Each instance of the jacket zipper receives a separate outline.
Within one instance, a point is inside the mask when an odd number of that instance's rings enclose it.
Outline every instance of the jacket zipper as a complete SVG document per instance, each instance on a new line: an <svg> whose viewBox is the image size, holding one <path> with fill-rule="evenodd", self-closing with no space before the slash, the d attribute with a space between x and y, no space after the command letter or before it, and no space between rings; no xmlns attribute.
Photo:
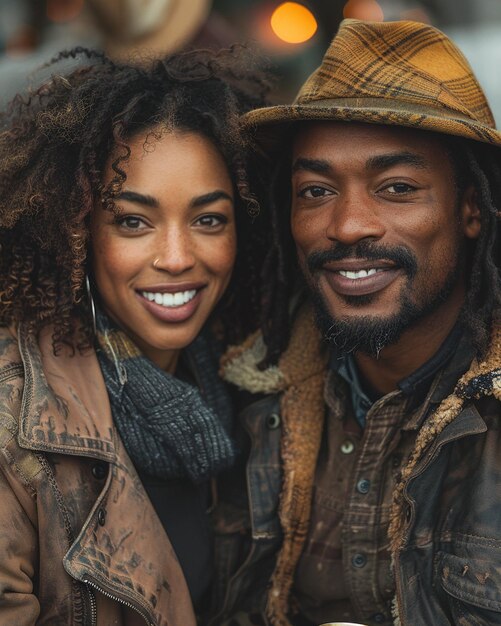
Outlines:
<svg viewBox="0 0 501 626"><path fill-rule="evenodd" d="M91 588L95 589L108 598L117 602L137 612L145 621L148 626L155 626L155 624L149 620L148 615L131 603L120 598L112 594L100 587L95 583L84 577L83 582L90 588L89 590L91 599L92 621L92 626L97 626L97 611L96 602Z"/></svg>
<svg viewBox="0 0 501 626"><path fill-rule="evenodd" d="M93 590L88 584L87 586L89 596L91 612L91 626L97 626L97 605Z"/></svg>

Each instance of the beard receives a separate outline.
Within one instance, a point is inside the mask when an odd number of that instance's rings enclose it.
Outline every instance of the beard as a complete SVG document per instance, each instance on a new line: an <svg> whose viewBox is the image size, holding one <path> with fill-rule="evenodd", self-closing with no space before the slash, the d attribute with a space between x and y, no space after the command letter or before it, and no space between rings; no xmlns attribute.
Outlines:
<svg viewBox="0 0 501 626"><path fill-rule="evenodd" d="M413 301L413 282L418 270L418 264L415 256L410 250L403 246L388 247L367 242L362 242L355 246L337 244L334 249L310 254L306 260L308 272L307 281L315 311L317 324L323 335L325 340L335 345L341 354L360 352L377 358L384 347L394 344L399 340L403 332L435 311L448 299L457 284L460 274L460 250L457 250L450 270L440 283L426 291L418 302ZM350 319L337 318L333 317L319 288L312 279L317 271L327 262L341 260L347 258L360 258L366 260L389 260L405 272L406 282L400 294L397 313L385 318L366 315ZM359 296L344 296L345 303L353 307L367 306L379 296L375 293Z"/></svg>

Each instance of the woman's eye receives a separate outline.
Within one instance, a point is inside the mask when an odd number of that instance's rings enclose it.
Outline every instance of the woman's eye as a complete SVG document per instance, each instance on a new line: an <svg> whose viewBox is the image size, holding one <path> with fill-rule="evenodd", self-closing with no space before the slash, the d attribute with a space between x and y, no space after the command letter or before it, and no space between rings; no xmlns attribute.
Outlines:
<svg viewBox="0 0 501 626"><path fill-rule="evenodd" d="M320 186L310 186L305 188L304 188L299 192L299 196L303 198L315 199L316 198L322 198L328 195L331 195L332 192L325 188Z"/></svg>
<svg viewBox="0 0 501 626"><path fill-rule="evenodd" d="M215 228L225 224L229 221L225 216L221 215L216 215L211 214L205 215L199 217L195 222L195 225L210 228Z"/></svg>
<svg viewBox="0 0 501 626"><path fill-rule="evenodd" d="M117 216L116 223L121 227L131 231L136 231L142 229L145 225L142 219L138 217L130 215L125 216Z"/></svg>
<svg viewBox="0 0 501 626"><path fill-rule="evenodd" d="M406 183L394 183L388 186L383 189L391 194L403 194L415 191L416 188Z"/></svg>

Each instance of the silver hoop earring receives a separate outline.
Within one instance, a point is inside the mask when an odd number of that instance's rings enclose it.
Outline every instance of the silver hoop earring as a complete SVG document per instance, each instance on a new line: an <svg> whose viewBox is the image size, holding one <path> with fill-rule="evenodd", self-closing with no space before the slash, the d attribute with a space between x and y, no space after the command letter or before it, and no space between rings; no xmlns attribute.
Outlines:
<svg viewBox="0 0 501 626"><path fill-rule="evenodd" d="M158 269L158 266L157 265L160 260L161 259L157 258L153 261L153 267L156 269Z"/></svg>
<svg viewBox="0 0 501 626"><path fill-rule="evenodd" d="M86 290L91 314L92 324L94 335L97 335L96 312L96 309L91 289L90 280L88 274L86 274L85 279Z"/></svg>

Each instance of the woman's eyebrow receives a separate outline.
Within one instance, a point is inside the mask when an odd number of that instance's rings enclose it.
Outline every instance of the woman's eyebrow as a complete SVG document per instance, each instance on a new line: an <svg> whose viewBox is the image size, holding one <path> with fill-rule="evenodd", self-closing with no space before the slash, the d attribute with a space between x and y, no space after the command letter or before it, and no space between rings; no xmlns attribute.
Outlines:
<svg viewBox="0 0 501 626"><path fill-rule="evenodd" d="M116 197L117 200L124 200L132 202L154 208L158 208L159 204L158 200L152 196L142 194L137 192L131 191L121 191Z"/></svg>
<svg viewBox="0 0 501 626"><path fill-rule="evenodd" d="M192 208L203 206L214 202L221 199L226 199L233 202L233 198L227 193L221 190L215 190L215 191L204 194L193 199L190 204Z"/></svg>

